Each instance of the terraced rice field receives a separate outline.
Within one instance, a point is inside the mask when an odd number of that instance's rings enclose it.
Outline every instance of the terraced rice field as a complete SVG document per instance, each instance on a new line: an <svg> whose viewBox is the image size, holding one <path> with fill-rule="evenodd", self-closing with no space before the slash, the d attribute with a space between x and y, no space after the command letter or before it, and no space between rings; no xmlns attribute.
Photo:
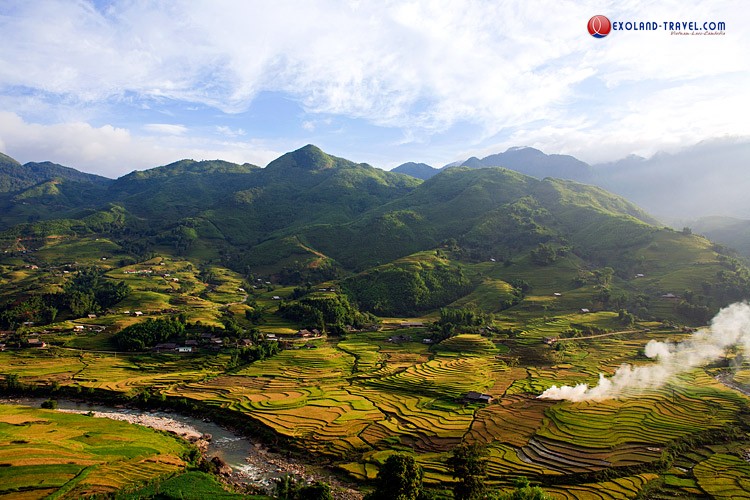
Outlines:
<svg viewBox="0 0 750 500"><path fill-rule="evenodd" d="M187 450L185 443L171 436L142 427L110 420L20 406L0 405L0 495L6 494L14 497L41 498L53 494L60 498L77 498L88 495L110 493L118 489L173 474L186 466L181 457Z"/></svg>
<svg viewBox="0 0 750 500"><path fill-rule="evenodd" d="M729 499L750 498L750 463L736 456L724 454L715 454L693 467L693 473L701 490L714 498Z"/></svg>
<svg viewBox="0 0 750 500"><path fill-rule="evenodd" d="M347 338L316 341L316 349L289 349L270 359L226 373L228 354L186 357L149 355L117 357L107 354L51 352L0 353L0 359L25 381L49 380L129 394L144 389L240 412L312 452L323 454L356 479L374 478L381 463L394 451L414 451L425 470L427 483L452 481L445 461L452 448L464 440L488 445L490 483L507 488L515 476L524 475L536 480L555 476L563 484L566 476L639 465L656 466L669 442L733 422L746 406L746 397L722 385L700 368L676 378L660 390L635 391L628 397L600 402L576 403L536 399L541 392L552 385L596 382L600 372L610 374L623 363L649 364L654 362L639 355L648 339L682 338L677 334L639 332L609 337L570 340L561 352L542 344L539 337L584 320L610 321L609 313L601 316L576 314L539 321L518 338L487 338L474 334L460 334L437 345L422 344L424 329L350 334ZM706 493L711 487L720 495L746 491L743 465L728 458L710 463L711 454L694 457L679 467L696 469L695 477L678 469L666 475L674 491ZM554 498L633 498L656 474L646 473L600 482L548 487ZM113 465L106 481L92 482L90 487L113 488L121 474L128 478L135 474ZM484 392L495 398L491 404L468 403L463 399L468 391ZM403 333L403 339L388 340Z"/></svg>
<svg viewBox="0 0 750 500"><path fill-rule="evenodd" d="M552 498L558 499L575 500L583 498L595 500L604 500L627 499L636 498L645 484L657 478L657 474L640 474L642 475L629 476L615 479L615 480L597 483L574 485L567 485L564 487L546 487L545 490Z"/></svg>
<svg viewBox="0 0 750 500"><path fill-rule="evenodd" d="M127 394L144 388L163 389L185 381L200 380L223 372L228 360L226 355L195 356L187 357L175 355L150 355L141 357L127 354L114 355L102 353L78 352L71 350L52 349L48 350L29 350L18 352L0 352L0 363L4 363L4 372L16 374L22 382L41 385L48 385L54 382L64 385L75 385L84 388L104 389Z"/></svg>

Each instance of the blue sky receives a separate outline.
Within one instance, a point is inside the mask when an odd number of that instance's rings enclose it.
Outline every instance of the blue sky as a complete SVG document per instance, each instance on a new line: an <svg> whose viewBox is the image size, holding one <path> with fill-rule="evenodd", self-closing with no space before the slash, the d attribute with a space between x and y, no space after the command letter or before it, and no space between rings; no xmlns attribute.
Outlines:
<svg viewBox="0 0 750 500"><path fill-rule="evenodd" d="M389 2L337 1L87 1L3 0L0 4L0 150L23 162L48 160L113 177L185 158L218 159L264 165L279 155L312 142L331 154L389 169L408 160L440 166L455 160L499 152L513 146L534 146L548 153L571 154L591 163L614 160L630 154L650 155L658 151L675 151L707 139L750 136L746 110L750 109L750 18L742 1L661 1L457 1ZM593 14L604 14L614 21L725 21L724 35L675 36L668 31L614 32L602 39L591 38L585 27Z"/></svg>

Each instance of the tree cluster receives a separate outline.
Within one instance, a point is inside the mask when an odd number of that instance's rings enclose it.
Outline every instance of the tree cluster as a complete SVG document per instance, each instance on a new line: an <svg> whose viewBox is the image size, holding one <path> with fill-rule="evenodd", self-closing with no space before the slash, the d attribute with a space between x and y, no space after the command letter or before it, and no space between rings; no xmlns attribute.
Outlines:
<svg viewBox="0 0 750 500"><path fill-rule="evenodd" d="M142 351L155 345L166 341L170 339L177 339L184 338L185 328L185 324L176 319L152 319L150 318L143 322L137 323L127 327L119 332L114 336L114 340L120 349L128 351Z"/></svg>
<svg viewBox="0 0 750 500"><path fill-rule="evenodd" d="M323 482L317 481L311 484L306 483L297 479L290 475L286 475L275 480L275 484L274 497L280 500L333 500L333 496L329 485Z"/></svg>
<svg viewBox="0 0 750 500"><path fill-rule="evenodd" d="M316 294L308 294L295 301L283 303L279 306L279 312L282 317L296 322L305 328L322 330L335 334L344 333L346 324L358 327L374 322L374 318L367 314L361 313L344 295Z"/></svg>
<svg viewBox="0 0 750 500"><path fill-rule="evenodd" d="M104 271L96 268L80 269L64 286L62 293L55 293L39 295L32 295L24 300L6 306L0 310L0 326L13 329L26 322L33 322L37 324L48 324L54 322L61 312L67 312L74 317L81 317L87 314L96 314L113 306L125 298L130 292L130 287L122 281L116 282L107 279L104 275Z"/></svg>
<svg viewBox="0 0 750 500"><path fill-rule="evenodd" d="M343 284L348 293L357 301L362 309L381 315L393 315L406 316L413 315L425 310L433 309L454 301L469 292L471 284L461 268L439 264L434 266L418 266L408 268L391 265L347 279Z"/></svg>

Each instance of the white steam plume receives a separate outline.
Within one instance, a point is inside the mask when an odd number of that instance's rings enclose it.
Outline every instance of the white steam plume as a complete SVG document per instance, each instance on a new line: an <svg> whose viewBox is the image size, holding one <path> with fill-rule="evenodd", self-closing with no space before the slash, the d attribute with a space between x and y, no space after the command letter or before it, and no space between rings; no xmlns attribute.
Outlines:
<svg viewBox="0 0 750 500"><path fill-rule="evenodd" d="M591 387L586 384L578 384L574 386L553 386L537 397L546 399L578 401L593 400L604 400L623 396L636 390L660 387L676 375L687 371L721 357L728 347L738 346L750 353L750 305L745 302L733 304L723 309L713 318L709 327L698 331L687 340L680 343L670 343L650 340L644 349L647 357L657 359L655 364L634 367L626 364L621 365L612 377L600 376L598 385Z"/></svg>

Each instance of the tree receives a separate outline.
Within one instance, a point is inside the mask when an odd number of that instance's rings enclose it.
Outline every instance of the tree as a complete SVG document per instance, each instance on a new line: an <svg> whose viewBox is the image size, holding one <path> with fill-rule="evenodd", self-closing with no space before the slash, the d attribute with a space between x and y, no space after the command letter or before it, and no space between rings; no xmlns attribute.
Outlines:
<svg viewBox="0 0 750 500"><path fill-rule="evenodd" d="M416 500L420 495L422 488L423 471L412 456L403 454L395 454L388 457L378 473L377 479L376 490L365 497L368 500Z"/></svg>
<svg viewBox="0 0 750 500"><path fill-rule="evenodd" d="M522 476L513 481L516 488L512 493L505 494L500 497L501 500L551 500L551 497L542 490L539 486L530 486L529 480L525 477Z"/></svg>
<svg viewBox="0 0 750 500"><path fill-rule="evenodd" d="M474 500L484 498L486 491L485 480L487 476L486 456L487 452L486 447L478 443L470 444L462 443L453 449L452 453L448 460L448 465L453 469L453 478L458 480L453 489L454 497L458 500Z"/></svg>
<svg viewBox="0 0 750 500"><path fill-rule="evenodd" d="M297 493L295 500L333 500L333 497L330 486L326 483L318 481L314 483L301 487Z"/></svg>
<svg viewBox="0 0 750 500"><path fill-rule="evenodd" d="M18 374L13 373L9 373L5 375L5 385L6 389L10 392L20 389L21 385Z"/></svg>
<svg viewBox="0 0 750 500"><path fill-rule="evenodd" d="M286 475L275 480L275 486L274 497L283 500L333 500L330 486L326 483L318 481L312 484L305 484L301 481L296 479L291 475Z"/></svg>

